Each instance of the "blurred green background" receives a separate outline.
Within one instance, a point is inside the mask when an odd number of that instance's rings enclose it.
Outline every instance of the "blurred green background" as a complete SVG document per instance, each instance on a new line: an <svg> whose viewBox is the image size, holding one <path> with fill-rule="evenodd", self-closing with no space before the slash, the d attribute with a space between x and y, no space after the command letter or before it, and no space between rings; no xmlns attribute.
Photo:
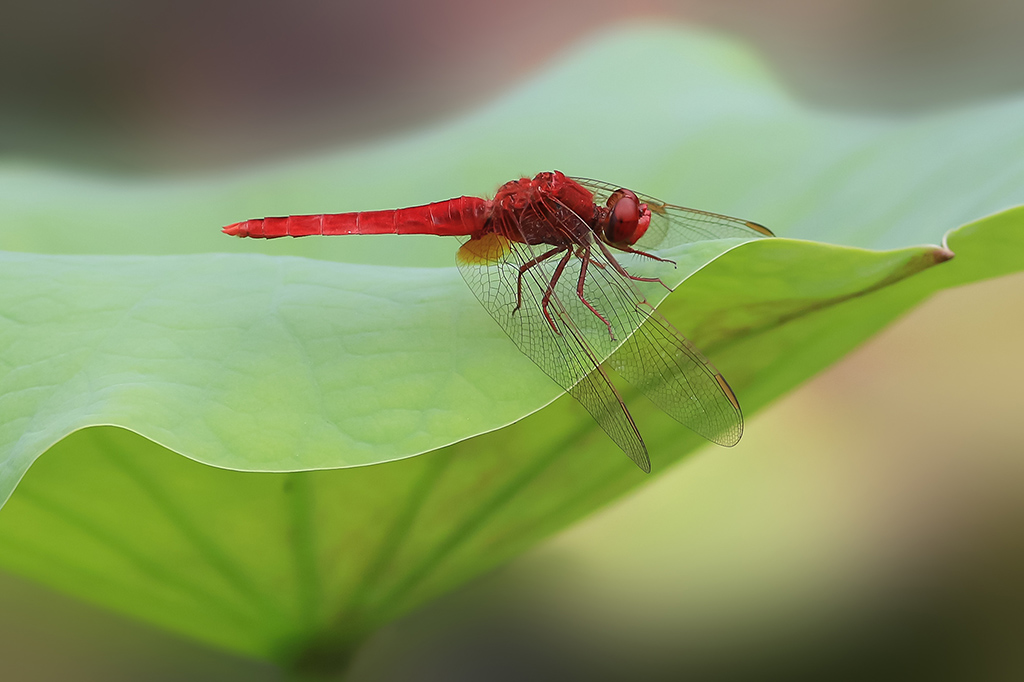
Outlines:
<svg viewBox="0 0 1024 682"><path fill-rule="evenodd" d="M381 631L356 661L352 679L561 679L565 677L667 679L1018 679L1024 672L1021 572L1024 568L1021 407L1024 277L1014 276L941 293L834 367L749 421L744 441L732 452L708 448L647 487L487 578ZM208 173L340 146L365 147L460 113L541 72L565 48L626 18L697 22L742 36L760 49L796 96L809 105L877 117L903 116L1011 95L1024 88L1019 68L1021 9L1016 3L912 2L647 3L626 8L610 3L519 3L513 12L467 2L354 4L128 3L105 0L87 6L55 1L16 4L1 33L0 66L8 91L0 105L0 140L4 156L118 175ZM5 576L0 579L0 660L13 679L279 679L274 669L214 652ZM238 122L238 108L262 112ZM350 30L342 41L324 27Z"/></svg>

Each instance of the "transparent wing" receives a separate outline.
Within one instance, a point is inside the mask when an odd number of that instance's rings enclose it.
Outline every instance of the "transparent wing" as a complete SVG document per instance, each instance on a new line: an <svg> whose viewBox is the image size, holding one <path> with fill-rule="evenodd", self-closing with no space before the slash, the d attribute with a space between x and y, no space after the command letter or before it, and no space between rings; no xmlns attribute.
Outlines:
<svg viewBox="0 0 1024 682"><path fill-rule="evenodd" d="M631 280L627 274L631 265L636 264L641 257L612 251L595 242L590 249L591 262L586 271L582 298L611 324L612 331L585 305L578 302L577 280L572 280L572 295L576 300L569 310L585 338L601 360L605 360L625 379L642 392L662 410L698 434L721 445L736 445L742 433L742 414L736 397L721 374L684 336L647 302L639 287L662 286ZM671 268L672 264L662 264L665 269Z"/></svg>
<svg viewBox="0 0 1024 682"><path fill-rule="evenodd" d="M651 226L635 246L642 250L671 248L680 244L724 238L758 238L775 236L768 228L754 222L670 204L644 194L637 193L638 198L652 210ZM607 198L620 187L605 182L581 178L571 178L594 193L596 204L606 206Z"/></svg>
<svg viewBox="0 0 1024 682"><path fill-rule="evenodd" d="M627 339L609 359L609 364L662 410L692 430L711 441L724 446L732 446L739 442L743 429L742 413L736 396L720 373L697 349L656 310L649 309L637 332Z"/></svg>
<svg viewBox="0 0 1024 682"><path fill-rule="evenodd" d="M457 259L464 278L484 306L520 349L554 379L579 400L620 447L646 471L649 467L646 450L626 408L599 366L605 360L668 414L706 438L724 445L735 445L742 432L742 416L734 394L714 367L666 320L651 307L626 272L630 262L637 257L626 254L613 255L571 211L551 200L530 209L515 222L504 221L494 234L464 243ZM536 234L536 226L522 223L545 221L551 226L554 244L526 245L508 235Z"/></svg>
<svg viewBox="0 0 1024 682"><path fill-rule="evenodd" d="M608 336L607 327L581 303L575 293L580 271L580 261L575 257L575 244L561 248L545 244L531 246L508 237L512 229L519 233L521 226L506 221L497 232L464 243L458 254L457 263L466 282L485 308L522 351L563 388L582 404L622 450L645 472L650 472L649 458L641 437L628 411L600 365L605 356L588 341L596 322ZM522 219L552 221L552 215L545 210L530 209ZM555 215L555 221L572 219L565 215ZM554 206L556 214L565 212Z"/></svg>

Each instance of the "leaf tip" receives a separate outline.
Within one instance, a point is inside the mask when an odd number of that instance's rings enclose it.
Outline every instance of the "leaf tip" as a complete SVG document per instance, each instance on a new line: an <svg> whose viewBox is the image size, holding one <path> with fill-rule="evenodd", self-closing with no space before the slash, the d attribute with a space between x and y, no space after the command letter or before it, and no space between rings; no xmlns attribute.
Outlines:
<svg viewBox="0 0 1024 682"><path fill-rule="evenodd" d="M955 253L945 246L933 248L930 252L930 254L935 264L940 264L955 258Z"/></svg>

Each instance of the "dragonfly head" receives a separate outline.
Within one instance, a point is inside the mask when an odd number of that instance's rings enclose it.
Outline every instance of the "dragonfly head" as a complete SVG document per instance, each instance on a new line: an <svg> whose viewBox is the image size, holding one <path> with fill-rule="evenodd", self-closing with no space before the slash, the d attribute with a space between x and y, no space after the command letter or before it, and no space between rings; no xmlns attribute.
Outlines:
<svg viewBox="0 0 1024 682"><path fill-rule="evenodd" d="M604 228L604 239L613 246L621 245L632 246L642 237L648 228L651 220L651 212L647 204L641 204L639 199L635 193L627 189L618 189L608 198L607 205L610 210L607 219L607 223Z"/></svg>

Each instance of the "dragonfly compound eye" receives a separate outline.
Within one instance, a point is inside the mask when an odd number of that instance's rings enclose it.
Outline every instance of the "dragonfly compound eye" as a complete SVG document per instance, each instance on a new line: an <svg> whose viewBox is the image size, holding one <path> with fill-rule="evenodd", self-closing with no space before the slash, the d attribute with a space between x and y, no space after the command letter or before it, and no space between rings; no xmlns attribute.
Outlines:
<svg viewBox="0 0 1024 682"><path fill-rule="evenodd" d="M610 244L633 244L639 238L638 229L641 216L641 211L636 195L628 190L618 190L609 201L609 205L614 200L605 235Z"/></svg>

